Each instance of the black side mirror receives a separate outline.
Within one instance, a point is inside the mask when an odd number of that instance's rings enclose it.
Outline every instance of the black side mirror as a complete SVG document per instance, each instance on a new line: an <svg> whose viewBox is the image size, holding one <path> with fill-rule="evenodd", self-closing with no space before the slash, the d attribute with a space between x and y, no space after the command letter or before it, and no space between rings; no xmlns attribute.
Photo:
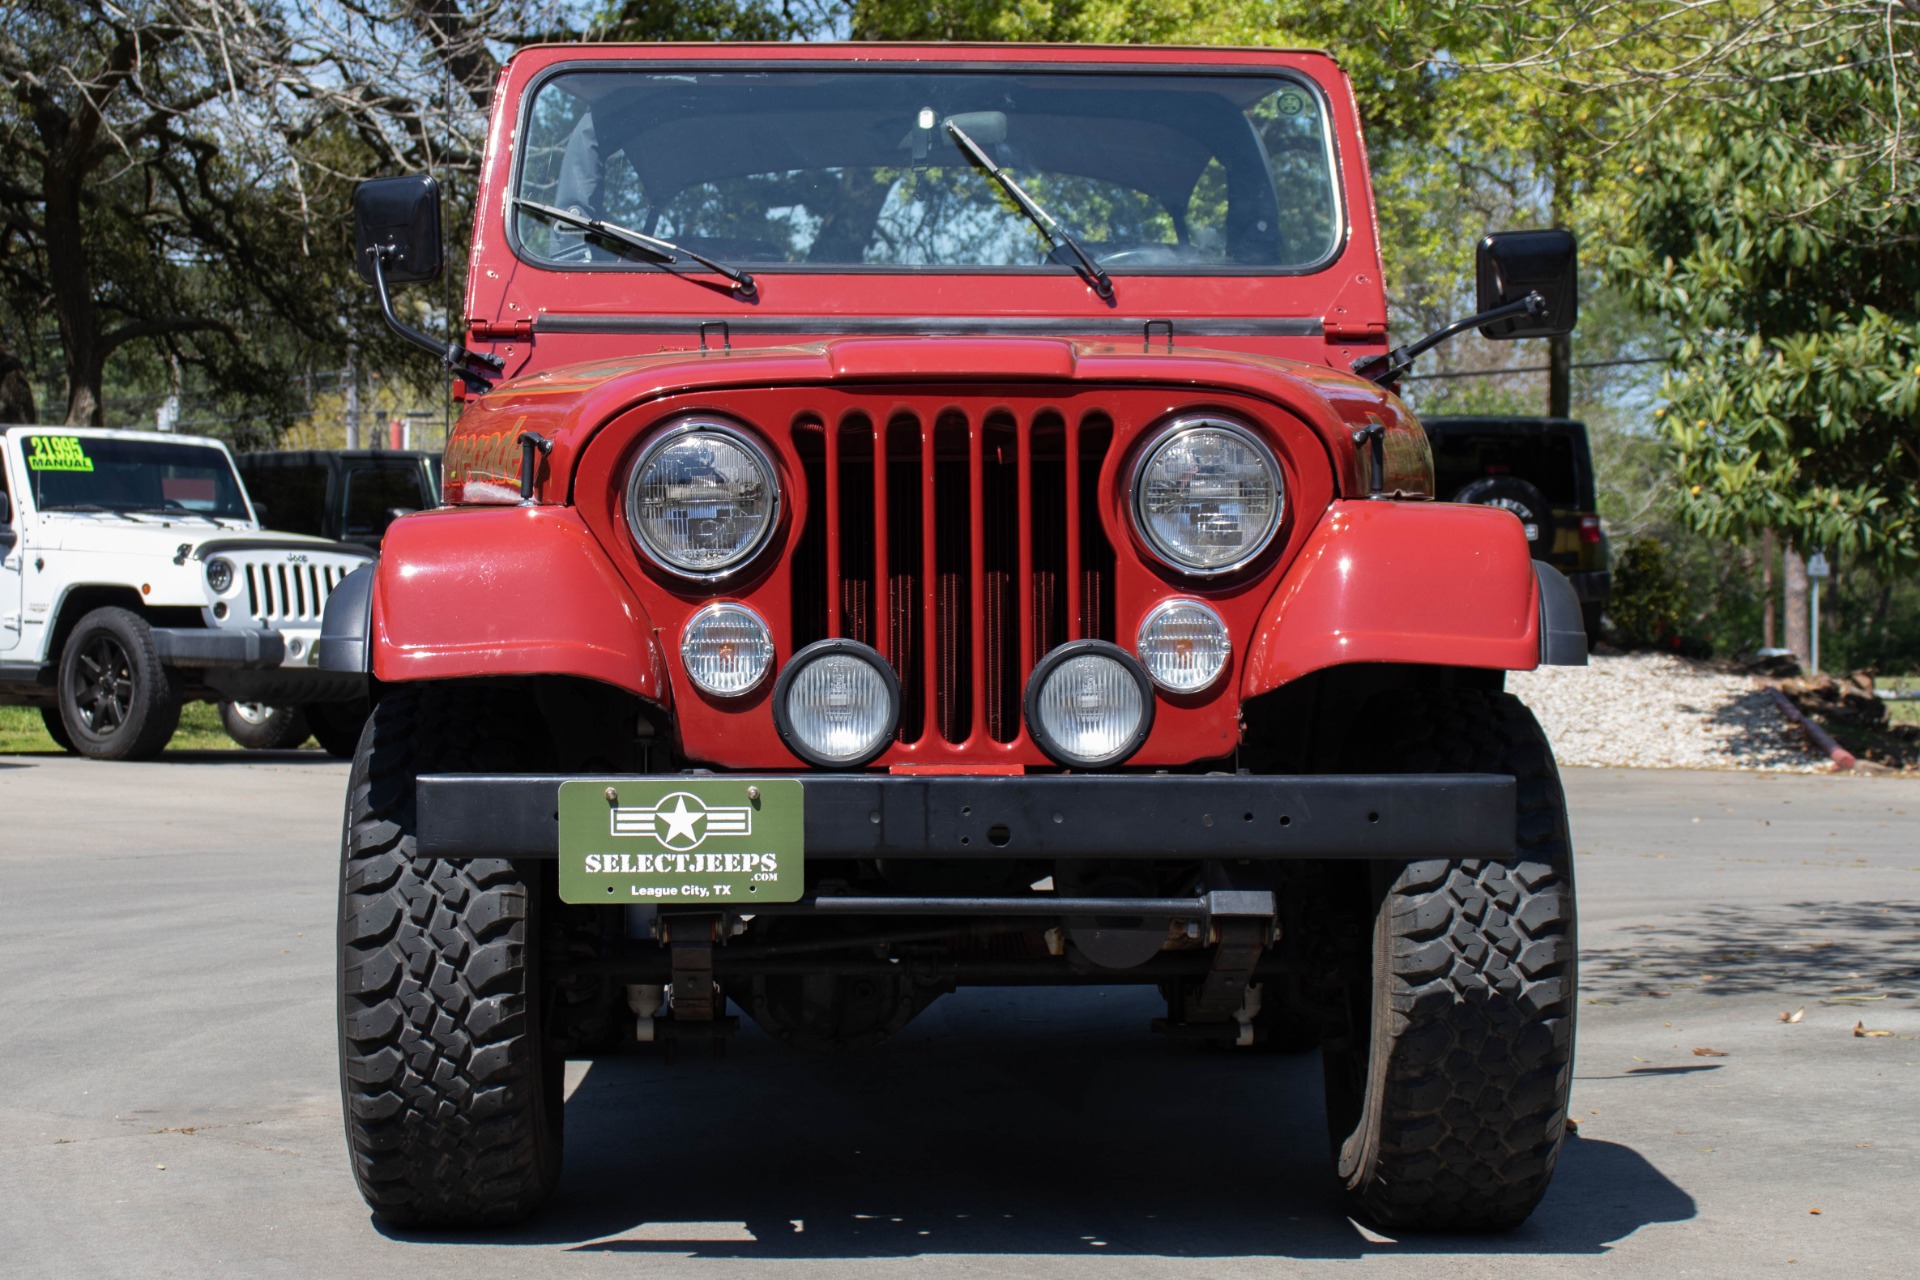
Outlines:
<svg viewBox="0 0 1920 1280"><path fill-rule="evenodd" d="M375 260L377 251L388 285L427 282L438 279L444 267L440 194L437 181L425 174L367 180L356 186L353 199L355 224L355 261L362 280L376 285Z"/></svg>
<svg viewBox="0 0 1920 1280"><path fill-rule="evenodd" d="M264 528L268 526L269 512L268 506L255 500L252 505L256 521Z"/></svg>
<svg viewBox="0 0 1920 1280"><path fill-rule="evenodd" d="M447 368L461 378L470 392L486 392L505 365L498 356L471 352L456 340L438 340L402 322L393 310L388 287L394 284L426 282L439 278L444 264L438 182L427 175L364 180L354 192L356 268L362 279L376 289L386 323L404 339L439 357Z"/></svg>
<svg viewBox="0 0 1920 1280"><path fill-rule="evenodd" d="M1578 320L1577 246L1573 234L1560 228L1534 231L1492 233L1482 238L1477 249L1477 311L1485 313L1526 298L1529 293L1539 293L1547 304L1543 315L1512 315L1479 327L1482 335L1492 340L1559 336L1572 332Z"/></svg>

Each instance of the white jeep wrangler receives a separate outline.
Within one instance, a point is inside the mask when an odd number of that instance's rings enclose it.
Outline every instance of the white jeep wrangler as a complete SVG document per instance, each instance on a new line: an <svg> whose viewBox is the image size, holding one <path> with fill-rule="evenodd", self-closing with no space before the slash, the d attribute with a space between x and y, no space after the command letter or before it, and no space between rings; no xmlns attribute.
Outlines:
<svg viewBox="0 0 1920 1280"><path fill-rule="evenodd" d="M166 747L185 701L218 701L230 732L246 746L294 745L310 731L333 753L350 755L366 708L365 677L318 670L315 649L327 596L348 573L371 562L372 553L356 545L263 530L225 445L207 438L114 430L0 427L0 704L40 706L50 735L63 747L99 759L149 759Z"/></svg>

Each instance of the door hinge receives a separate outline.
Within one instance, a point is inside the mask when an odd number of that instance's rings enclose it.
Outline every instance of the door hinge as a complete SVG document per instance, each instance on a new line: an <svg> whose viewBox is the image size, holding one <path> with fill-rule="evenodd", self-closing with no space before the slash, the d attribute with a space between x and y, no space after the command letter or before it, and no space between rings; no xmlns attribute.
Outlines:
<svg viewBox="0 0 1920 1280"><path fill-rule="evenodd" d="M1351 342L1380 341L1385 339L1387 332L1386 323L1377 320L1358 322L1340 320L1326 316L1322 321L1324 337L1331 342Z"/></svg>
<svg viewBox="0 0 1920 1280"><path fill-rule="evenodd" d="M530 317L509 321L474 320L470 322L470 332L475 341L531 341L534 331L534 323Z"/></svg>

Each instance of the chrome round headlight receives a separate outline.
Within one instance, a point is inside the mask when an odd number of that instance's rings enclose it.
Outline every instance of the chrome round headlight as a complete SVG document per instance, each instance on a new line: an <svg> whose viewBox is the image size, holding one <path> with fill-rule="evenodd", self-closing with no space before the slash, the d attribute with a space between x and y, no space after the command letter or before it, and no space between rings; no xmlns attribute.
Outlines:
<svg viewBox="0 0 1920 1280"><path fill-rule="evenodd" d="M708 694L725 697L747 693L759 685L770 668L776 651L767 626L759 615L745 605L729 602L715 602L699 610L689 621L683 633L680 649L684 668L695 685Z"/></svg>
<svg viewBox="0 0 1920 1280"><path fill-rule="evenodd" d="M901 704L900 687L893 669L879 653L864 644L844 639L826 639L808 646L795 655L776 681L773 708L776 728L789 749L807 763L826 768L852 768L868 764L885 750L897 729Z"/></svg>
<svg viewBox="0 0 1920 1280"><path fill-rule="evenodd" d="M1095 768L1119 764L1139 749L1151 729L1154 705L1148 677L1138 661L1121 649L1105 641L1085 640L1062 645L1049 652L1036 666L1025 693L1025 712L1029 732L1048 757L1068 767Z"/></svg>
<svg viewBox="0 0 1920 1280"><path fill-rule="evenodd" d="M1248 428L1223 419L1195 415L1174 420L1139 458L1132 477L1132 506L1137 529L1153 552L1175 570L1198 576L1214 576L1240 569L1266 548L1280 525L1285 498L1282 474L1272 451Z"/></svg>
<svg viewBox="0 0 1920 1280"><path fill-rule="evenodd" d="M1220 676L1230 654L1230 638L1224 622L1212 608L1199 600L1174 599L1161 602L1144 617L1138 632L1136 650L1153 683L1172 694L1190 694L1206 689Z"/></svg>
<svg viewBox="0 0 1920 1280"><path fill-rule="evenodd" d="M628 479L626 506L627 520L641 551L663 568L686 577L710 580L721 578L752 558L770 537L777 520L780 498L776 469L764 450L740 429L715 419L688 419L662 433L643 451Z"/></svg>
<svg viewBox="0 0 1920 1280"><path fill-rule="evenodd" d="M215 558L207 562L205 569L206 580L209 587L215 594L223 594L231 588L235 577L233 563L223 558Z"/></svg>

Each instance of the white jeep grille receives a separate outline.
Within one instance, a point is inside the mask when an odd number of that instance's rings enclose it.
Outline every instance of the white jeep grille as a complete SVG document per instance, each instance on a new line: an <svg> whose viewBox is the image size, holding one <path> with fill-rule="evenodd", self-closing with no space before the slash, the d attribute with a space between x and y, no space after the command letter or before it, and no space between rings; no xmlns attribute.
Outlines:
<svg viewBox="0 0 1920 1280"><path fill-rule="evenodd" d="M279 561L247 560L242 562L248 597L248 609L253 618L266 625L313 623L320 622L327 597L356 564L324 562L286 563L283 556Z"/></svg>

